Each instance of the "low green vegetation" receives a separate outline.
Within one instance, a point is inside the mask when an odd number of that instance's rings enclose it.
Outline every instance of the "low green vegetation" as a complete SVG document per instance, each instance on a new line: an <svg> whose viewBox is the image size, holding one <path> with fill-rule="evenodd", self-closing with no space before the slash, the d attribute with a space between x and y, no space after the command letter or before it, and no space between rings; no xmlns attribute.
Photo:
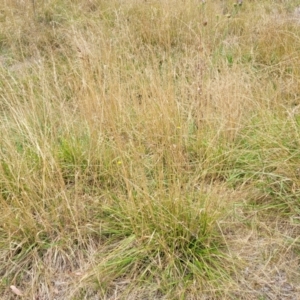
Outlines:
<svg viewBox="0 0 300 300"><path fill-rule="evenodd" d="M296 1L223 1L169 0L155 1L50 0L46 1L5 1L0 10L0 206L0 299L14 299L18 294L25 299L270 299L296 299L300 291L299 253L300 243L300 9Z"/></svg>

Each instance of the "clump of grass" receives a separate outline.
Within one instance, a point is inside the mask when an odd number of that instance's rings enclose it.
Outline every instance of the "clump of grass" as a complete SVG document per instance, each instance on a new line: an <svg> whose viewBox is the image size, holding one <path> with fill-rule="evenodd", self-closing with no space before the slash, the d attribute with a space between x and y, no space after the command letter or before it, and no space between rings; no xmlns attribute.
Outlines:
<svg viewBox="0 0 300 300"><path fill-rule="evenodd" d="M222 265L229 261L229 257L220 251L225 246L217 231L214 214L206 205L212 205L212 199L199 200L174 198L164 200L163 195L154 197L131 189L133 195L122 199L112 194L112 203L103 209L103 213L98 217L101 224L101 233L109 239L116 241L112 249L110 243L100 251L98 255L101 259L97 265L90 271L89 275L97 279L99 287L103 289L103 293L108 293L109 283L113 280L118 280L124 276L131 278L127 290L134 290L139 285L143 284L156 285L156 289L164 294L172 295L175 291L183 294L187 293L190 286L195 280L203 290L209 290L204 284L209 281L215 288L223 284L229 274L223 270ZM195 198L202 197L196 194Z"/></svg>
<svg viewBox="0 0 300 300"><path fill-rule="evenodd" d="M235 158L235 169L231 178L232 182L237 181L243 182L247 181L251 181L255 182L256 186L262 190L264 194L270 196L268 197L274 205L276 203L284 209L288 209L295 215L299 208L297 192L299 183L298 176L298 136L299 136L298 127L295 123L294 117L288 118L284 115L272 114L269 113L263 118L269 121L260 124L255 117L241 137L240 142L240 147ZM268 123L267 129L263 124Z"/></svg>

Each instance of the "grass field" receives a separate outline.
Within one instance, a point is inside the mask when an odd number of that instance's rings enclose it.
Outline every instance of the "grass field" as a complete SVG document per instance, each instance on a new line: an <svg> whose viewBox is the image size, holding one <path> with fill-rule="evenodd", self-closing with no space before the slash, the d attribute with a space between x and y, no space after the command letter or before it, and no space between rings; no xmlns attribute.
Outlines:
<svg viewBox="0 0 300 300"><path fill-rule="evenodd" d="M0 299L64 300L69 299L171 299L265 299L300 300L300 8L298 1L245 0L241 5L232 1L166 0L51 0L41 1L1 0L0 12Z"/></svg>

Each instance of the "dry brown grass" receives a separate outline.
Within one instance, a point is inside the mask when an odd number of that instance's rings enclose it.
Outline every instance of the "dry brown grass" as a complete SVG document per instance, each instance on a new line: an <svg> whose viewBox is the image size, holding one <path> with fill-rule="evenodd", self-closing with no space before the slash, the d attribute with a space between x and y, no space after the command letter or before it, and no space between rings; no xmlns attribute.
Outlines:
<svg viewBox="0 0 300 300"><path fill-rule="evenodd" d="M33 1L3 1L0 13L0 203L2 211L0 218L0 299L16 299L11 286L15 286L22 291L24 299L299 299L299 161L299 125L300 43L297 1L246 1L240 6L231 1L185 1L175 0L153 1L100 1L92 0L31 2Z"/></svg>

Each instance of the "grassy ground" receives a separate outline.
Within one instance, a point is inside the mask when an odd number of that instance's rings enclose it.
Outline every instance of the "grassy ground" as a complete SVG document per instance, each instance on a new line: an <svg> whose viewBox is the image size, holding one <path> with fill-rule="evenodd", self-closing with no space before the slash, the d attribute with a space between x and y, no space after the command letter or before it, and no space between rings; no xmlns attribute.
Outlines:
<svg viewBox="0 0 300 300"><path fill-rule="evenodd" d="M24 299L283 299L300 299L300 38L300 9L296 1L245 1L241 6L232 1L164 0L136 1L66 0L26 1L2 1L0 12L0 273L0 299L13 299L22 293Z"/></svg>

